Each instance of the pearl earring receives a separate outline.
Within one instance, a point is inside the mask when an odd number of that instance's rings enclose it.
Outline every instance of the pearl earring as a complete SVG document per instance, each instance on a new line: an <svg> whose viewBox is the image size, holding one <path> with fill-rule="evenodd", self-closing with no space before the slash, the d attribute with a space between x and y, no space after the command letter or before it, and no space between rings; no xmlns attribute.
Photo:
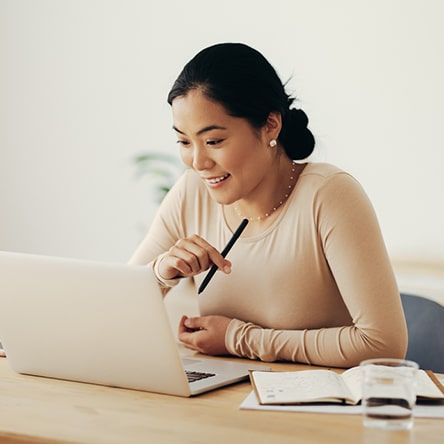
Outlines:
<svg viewBox="0 0 444 444"><path fill-rule="evenodd" d="M278 142L274 139L272 139L271 141L270 139L269 146L271 148L272 148L276 147L277 143Z"/></svg>

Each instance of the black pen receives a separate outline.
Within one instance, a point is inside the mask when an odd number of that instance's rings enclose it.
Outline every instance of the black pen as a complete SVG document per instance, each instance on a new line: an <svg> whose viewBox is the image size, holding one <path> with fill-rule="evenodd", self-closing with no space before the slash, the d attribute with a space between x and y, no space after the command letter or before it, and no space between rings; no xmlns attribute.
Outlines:
<svg viewBox="0 0 444 444"><path fill-rule="evenodd" d="M228 253L247 225L249 221L248 219L243 219L241 223L234 233L232 237L226 246L220 254L225 258ZM203 280L198 290L199 295L206 287L217 270L219 268L215 265L213 265Z"/></svg>

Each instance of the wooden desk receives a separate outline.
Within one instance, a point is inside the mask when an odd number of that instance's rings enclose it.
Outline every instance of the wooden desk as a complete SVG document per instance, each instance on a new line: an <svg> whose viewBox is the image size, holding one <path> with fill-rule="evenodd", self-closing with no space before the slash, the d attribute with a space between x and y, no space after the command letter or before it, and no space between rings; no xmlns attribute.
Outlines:
<svg viewBox="0 0 444 444"><path fill-rule="evenodd" d="M0 362L0 443L76 443L170 443L222 443L227 444L250 443L334 443L389 444L442 443L444 434L444 420L416 418L412 432L399 431L388 432L363 428L360 415L339 415L300 413L286 413L239 410L239 406L252 388L248 382L238 384L190 399L169 396L16 374L10 369L6 359L2 358ZM274 370L286 370L307 367L293 364L271 364Z"/></svg>

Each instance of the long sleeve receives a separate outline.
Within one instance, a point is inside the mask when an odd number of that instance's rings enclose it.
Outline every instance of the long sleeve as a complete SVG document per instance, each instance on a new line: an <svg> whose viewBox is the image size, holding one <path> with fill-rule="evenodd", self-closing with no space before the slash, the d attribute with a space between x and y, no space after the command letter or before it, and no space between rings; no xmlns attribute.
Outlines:
<svg viewBox="0 0 444 444"><path fill-rule="evenodd" d="M230 354L268 361L283 360L329 366L346 367L356 365L363 359L381 356L401 357L405 355L407 343L407 330L397 285L374 209L360 184L350 175L331 165L309 163L302 172L292 193L273 224L257 236L241 237L230 252L232 270L229 275L216 272L210 284L198 298L200 315L223 315L231 319L225 338L227 348ZM131 263L152 264L179 239L197 233L221 251L232 234L224 219L223 207L212 200L205 186L194 172L188 170L165 198L147 235L131 259ZM193 279L197 287L206 273L202 273Z"/></svg>
<svg viewBox="0 0 444 444"><path fill-rule="evenodd" d="M349 323L332 327L295 329L291 330L264 328L251 322L245 322L235 319L230 323L226 338L226 345L232 354L268 361L283 360L302 362L311 364L344 367L353 366L370 357L404 357L407 344L406 326L396 282L373 208L358 183L347 174L339 174L325 181L313 198L313 218L319 242L319 255L324 255L329 269L351 319ZM326 309L319 302L315 309L321 311ZM310 279L316 279L314 269ZM322 260L318 258L317 262L322 265Z"/></svg>
<svg viewBox="0 0 444 444"><path fill-rule="evenodd" d="M209 196L202 182L192 170L186 170L163 200L145 237L131 256L128 264L137 265L146 265L151 267L156 271L156 266L161 258L178 240L194 234L199 234L217 246L223 244L231 235L230 230L225 226L220 208ZM165 284L159 281L162 292L165 296L170 289L178 283L180 279L172 279Z"/></svg>
<svg viewBox="0 0 444 444"><path fill-rule="evenodd" d="M179 278L167 281L160 281L157 266L161 258L178 239L183 236L181 217L181 201L186 205L186 199L184 202L184 190L186 174L184 174L173 187L162 202L149 229L147 234L132 255L129 261L129 265L145 265L152 268L157 279L162 292L164 296L179 282Z"/></svg>

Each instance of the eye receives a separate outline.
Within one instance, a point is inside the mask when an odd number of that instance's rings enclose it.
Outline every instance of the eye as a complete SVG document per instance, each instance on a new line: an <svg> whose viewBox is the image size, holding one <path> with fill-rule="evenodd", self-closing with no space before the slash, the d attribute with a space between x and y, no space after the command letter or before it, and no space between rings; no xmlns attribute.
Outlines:
<svg viewBox="0 0 444 444"><path fill-rule="evenodd" d="M218 145L224 141L224 139L211 139L213 140L208 140L206 141L207 145L213 146Z"/></svg>
<svg viewBox="0 0 444 444"><path fill-rule="evenodd" d="M188 146L190 143L188 141L184 140L177 140L177 142L176 143L183 146Z"/></svg>

